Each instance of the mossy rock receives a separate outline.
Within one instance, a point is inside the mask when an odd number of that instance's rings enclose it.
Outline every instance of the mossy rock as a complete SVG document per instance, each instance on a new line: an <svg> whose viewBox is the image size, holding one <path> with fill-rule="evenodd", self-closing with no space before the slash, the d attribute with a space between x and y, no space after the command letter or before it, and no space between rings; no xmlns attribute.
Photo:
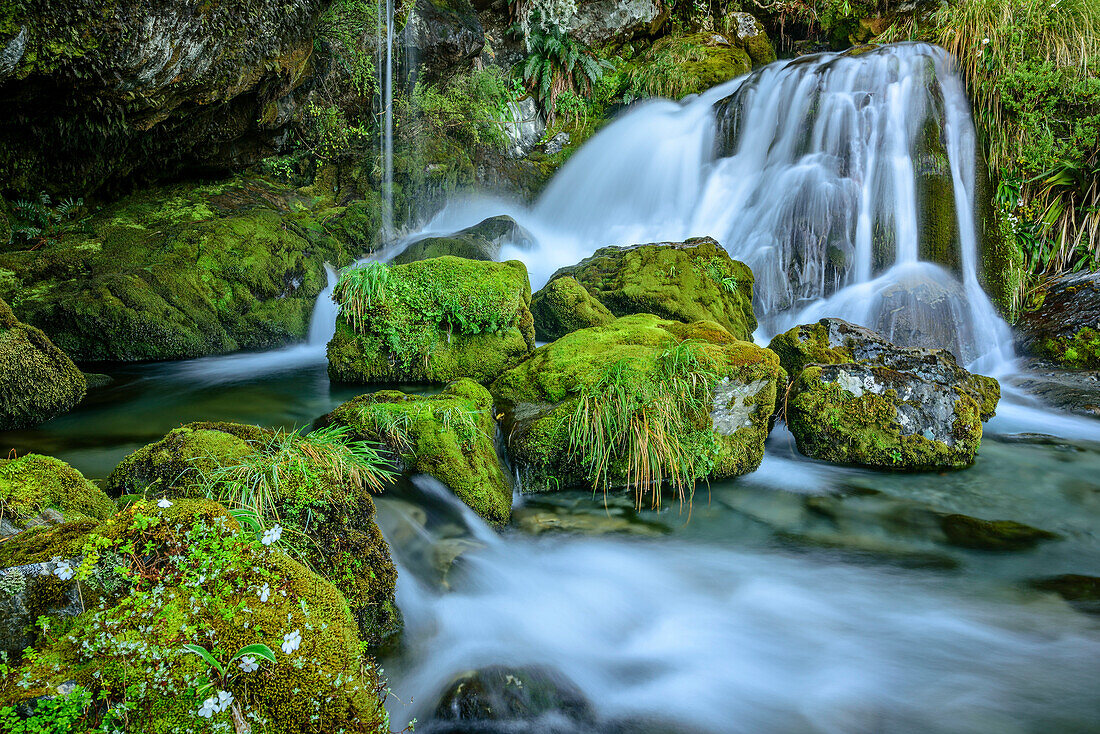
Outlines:
<svg viewBox="0 0 1100 734"><path fill-rule="evenodd" d="M1017 324L1017 347L1026 354L1043 358L1070 369L1100 369L1100 272L1064 275L1044 285L1035 296L1038 306L1022 313Z"/></svg>
<svg viewBox="0 0 1100 734"><path fill-rule="evenodd" d="M395 637L401 631L402 619L394 598L397 573L387 546L375 521L375 506L366 488L355 488L349 479L336 476L330 466L308 461L302 469L289 472L291 479L280 483L272 498L278 521L290 530L287 542L341 590L350 605L364 641L376 646ZM219 467L232 466L262 454L277 436L274 431L244 424L207 422L188 424L167 434L164 439L144 447L125 458L106 480L107 490L115 494L144 494L149 497L186 498L204 496L211 477Z"/></svg>
<svg viewBox="0 0 1100 734"><path fill-rule="evenodd" d="M782 365L793 382L808 365L833 365L853 363L864 365L881 365L895 370L930 369L939 375L938 379L945 384L949 382L956 388L972 397L978 404L982 422L992 418L1001 395L999 383L993 378L969 372L958 365L953 355L947 351L897 347L872 330L835 318L824 318L815 323L797 326L773 338L768 347L779 356Z"/></svg>
<svg viewBox="0 0 1100 734"><path fill-rule="evenodd" d="M357 306L343 303L335 334L328 346L329 376L335 381L362 384L380 382L445 383L464 377L486 384L508 367L524 358L534 346L534 330L530 307L530 287L525 266L519 261L493 263L447 256L393 266L376 266L385 282L379 295ZM361 319L353 316L361 308Z"/></svg>
<svg viewBox="0 0 1100 734"><path fill-rule="evenodd" d="M78 471L60 460L36 454L28 454L14 459L0 459L0 503L3 519L18 529L24 528L29 520L48 508L58 510L66 521L102 521L116 512L116 505L106 494L88 480Z"/></svg>
<svg viewBox="0 0 1100 734"><path fill-rule="evenodd" d="M961 547L980 550L1001 551L1027 550L1034 547L1043 541L1054 540L1060 537L1056 534L1013 521L991 521L958 514L950 514L940 517L940 524L948 543Z"/></svg>
<svg viewBox="0 0 1100 734"><path fill-rule="evenodd" d="M500 463L495 447L496 423L493 413L493 398L484 387L468 378L451 383L438 395L423 397L390 389L363 395L346 402L319 420L322 425L347 425L362 439L385 443L409 471L431 475L443 483L482 518L493 524L500 525L509 522L512 502L512 489Z"/></svg>
<svg viewBox="0 0 1100 734"><path fill-rule="evenodd" d="M675 99L702 92L712 87L748 73L754 66L752 56L738 41L734 33L703 32L681 36L673 35L658 40L629 66L630 92L637 97L659 96Z"/></svg>
<svg viewBox="0 0 1100 734"><path fill-rule="evenodd" d="M531 246L532 237L509 216L494 216L486 219L476 225L446 236L430 237L414 242L391 260L392 264L402 264L449 255L474 260L493 261L497 259L503 245Z"/></svg>
<svg viewBox="0 0 1100 734"><path fill-rule="evenodd" d="M85 377L66 354L56 347L40 329L18 322L7 303L0 299L0 431L29 427L45 421L74 407L85 397L87 385Z"/></svg>
<svg viewBox="0 0 1100 734"><path fill-rule="evenodd" d="M501 375L489 388L506 414L504 427L510 455L521 471L524 491L539 491L591 484L594 478L592 469L571 446L569 429L582 396L596 390L610 378L609 371L621 371L620 377L648 384L660 395L663 371L674 354L709 367L698 383L699 399L694 408L686 408L672 420L675 434L668 439L696 459L691 466L706 468L697 478L720 479L755 471L760 462L780 384L785 384L786 376L775 353L739 339L714 322L681 323L662 319L647 313L618 318L607 325L578 330L536 350L528 359ZM621 466L611 467L610 484L621 487L624 477Z"/></svg>
<svg viewBox="0 0 1100 734"><path fill-rule="evenodd" d="M10 674L23 685L3 688L0 706L21 704L32 711L34 697L71 681L92 693L96 702L85 709L80 724L93 729L108 709L126 699L128 728L160 733L179 731L206 732L234 730L228 708L208 720L197 713L206 694L196 693L196 684L207 676L207 663L182 649L185 643L204 647L224 662L248 644L266 643L274 652L275 662L261 661L258 671L236 674L230 688L242 717L266 731L293 734L320 731L374 732L386 726L378 676L371 662L363 657L361 641L347 603L339 590L278 548L261 545L253 532L243 532L224 507L205 500L179 500L165 510L150 502L137 503L98 527L102 556L90 559L89 589L101 582L117 585L116 592L50 635L38 638L34 653ZM284 636L296 630L302 635L299 649L280 650ZM143 549L140 557L119 552L132 545Z"/></svg>
<svg viewBox="0 0 1100 734"><path fill-rule="evenodd" d="M316 297L328 282L323 263L343 264L358 247L331 234L347 209L335 206L330 198L305 195L263 179L240 177L216 184L174 186L147 190L123 198L33 249L0 253L0 271L11 275L0 279L0 294L22 320L44 330L60 349L82 362L180 359L244 349L268 349L306 337Z"/></svg>
<svg viewBox="0 0 1100 734"><path fill-rule="evenodd" d="M536 339L542 341L553 341L571 332L586 328L608 324L616 318L604 305L597 300L574 278L569 275L552 280L532 296L531 309L534 321Z"/></svg>
<svg viewBox="0 0 1100 734"><path fill-rule="evenodd" d="M924 370L913 364L906 372L884 366L856 363L806 366L792 383L786 402L785 418L801 453L814 458L838 463L905 470L920 470L967 467L973 462L982 436L982 405L968 392L956 386L950 378L942 379L934 373L935 361L933 357Z"/></svg>
<svg viewBox="0 0 1100 734"><path fill-rule="evenodd" d="M733 259L713 238L701 237L678 243L654 243L624 247L616 246L602 248L576 265L559 269L548 282L571 276L615 316L650 313L666 319L684 322L712 321L721 325L737 339L749 340L757 325L752 306L753 274L747 266Z"/></svg>

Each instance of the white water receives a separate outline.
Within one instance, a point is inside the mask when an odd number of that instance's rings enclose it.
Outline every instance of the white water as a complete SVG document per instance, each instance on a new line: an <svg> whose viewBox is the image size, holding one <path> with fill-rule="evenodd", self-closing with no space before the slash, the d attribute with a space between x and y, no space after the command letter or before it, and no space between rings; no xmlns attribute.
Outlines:
<svg viewBox="0 0 1100 734"><path fill-rule="evenodd" d="M462 557L465 568L454 590L443 594L402 566L397 600L406 617L407 654L386 667L396 697L388 704L394 722L427 721L445 685L465 671L488 665L550 665L588 694L602 720L653 717L682 726L682 731L763 734L778 732L875 733L1089 731L1100 712L1094 679L1100 671L1100 638L1085 618L1043 601L1023 606L1018 598L975 599L973 589L944 577L843 565L814 559L683 543L667 538L646 542L559 537L546 541L497 537L445 491L484 548ZM391 541L400 565L402 546Z"/></svg>
<svg viewBox="0 0 1100 734"><path fill-rule="evenodd" d="M539 246L532 250L506 249L505 255L525 261L537 289L557 267L577 262L599 246L713 236L754 271L762 338L828 314L876 328L896 341L951 348L965 362L987 371L1012 358L1010 333L978 283L978 246L975 218L975 136L965 92L949 58L939 47L902 43L857 56L830 54L778 63L715 88L683 104L658 99L638 106L595 136L565 165L531 209L485 199L452 203L427 226L425 232L456 231L492 214L509 213L534 236ZM929 115L947 153L958 219L955 246L960 261L958 275L920 259L918 138ZM726 133L734 142L720 155Z"/></svg>

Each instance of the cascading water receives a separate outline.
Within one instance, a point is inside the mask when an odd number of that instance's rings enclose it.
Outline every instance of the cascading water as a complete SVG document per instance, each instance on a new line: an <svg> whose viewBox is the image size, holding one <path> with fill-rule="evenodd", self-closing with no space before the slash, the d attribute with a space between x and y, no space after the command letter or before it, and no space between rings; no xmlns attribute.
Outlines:
<svg viewBox="0 0 1100 734"><path fill-rule="evenodd" d="M379 99L382 110L382 122L379 135L379 151L382 170L382 236L384 240L393 236L394 230L393 205L393 91L394 7L393 0L386 0L384 19L382 15L383 2L377 3L376 67L378 78Z"/></svg>
<svg viewBox="0 0 1100 734"><path fill-rule="evenodd" d="M680 104L662 100L641 104L597 135L568 161L531 210L482 201L447 207L426 229L434 232L460 229L502 209L517 219L539 242L537 249L505 251L528 264L535 288L557 267L575 262L600 246L712 236L753 269L756 279L756 306L764 337L825 315L842 317L881 330L898 343L951 348L966 363L989 370L1012 358L1009 332L980 285L975 200L975 136L965 91L947 53L926 44L896 44L859 54L823 54L773 64Z"/></svg>

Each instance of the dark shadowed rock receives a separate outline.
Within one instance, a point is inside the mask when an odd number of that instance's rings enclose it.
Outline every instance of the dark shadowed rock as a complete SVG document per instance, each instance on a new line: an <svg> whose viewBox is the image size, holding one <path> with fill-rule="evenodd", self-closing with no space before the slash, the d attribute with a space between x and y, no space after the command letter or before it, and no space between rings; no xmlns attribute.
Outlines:
<svg viewBox="0 0 1100 734"><path fill-rule="evenodd" d="M574 684L559 673L549 668L535 667L512 668L504 666L492 666L464 674L449 685L436 707L435 718L450 722L505 722L518 721L533 722L541 717L549 716L579 722L588 722L594 719L592 707L584 695ZM471 728L448 728L447 731L482 731L475 726Z"/></svg>
<svg viewBox="0 0 1100 734"><path fill-rule="evenodd" d="M1016 326L1017 335L1016 342L1018 350L1029 355L1049 359L1065 367L1100 369L1100 271L1067 275L1054 279L1040 291L1041 305L1036 309L1022 313Z"/></svg>

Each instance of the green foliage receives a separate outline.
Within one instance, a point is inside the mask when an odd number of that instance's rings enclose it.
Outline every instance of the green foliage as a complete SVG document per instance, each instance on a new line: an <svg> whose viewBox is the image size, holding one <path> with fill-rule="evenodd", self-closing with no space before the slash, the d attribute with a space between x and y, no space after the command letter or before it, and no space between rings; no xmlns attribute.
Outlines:
<svg viewBox="0 0 1100 734"><path fill-rule="evenodd" d="M662 485L669 484L682 502L691 500L696 480L707 475L713 467L719 448L712 431L698 429L696 420L708 411L712 399L711 388L717 377L716 367L696 342L686 341L657 349L649 359L626 358L609 364L592 385L583 389L567 424L570 454L584 467L594 486L606 490L613 479L623 478L627 487L633 489L639 508L647 494L654 508L660 505Z"/></svg>
<svg viewBox="0 0 1100 734"><path fill-rule="evenodd" d="M529 90L536 96L551 122L559 111L557 102L562 93L569 92L588 97L606 69L612 68L610 63L597 57L595 53L584 44L571 38L567 33L555 28L548 30L536 26L531 28L525 40L528 54L523 64L522 73ZM575 107L577 102L570 101Z"/></svg>
<svg viewBox="0 0 1100 734"><path fill-rule="evenodd" d="M317 24L317 38L327 41L345 72L349 75L356 90L363 98L377 94L377 75L373 56L364 40L377 32L377 3L364 0L334 0L321 15Z"/></svg>
<svg viewBox="0 0 1100 734"><path fill-rule="evenodd" d="M679 99L687 95L701 92L710 87L746 73L752 68L751 59L743 49L713 42L713 34L702 33L693 35L661 39L628 65L626 90L622 96L626 102L652 97Z"/></svg>
<svg viewBox="0 0 1100 734"><path fill-rule="evenodd" d="M1100 5L1090 0L963 0L942 5L923 26L911 19L891 29L879 40L924 39L941 44L958 59L974 102L975 121L986 148L989 165L999 178L996 201L1005 234L1024 251L1030 271L1054 273L1086 267L1095 267L1100 256Z"/></svg>
<svg viewBox="0 0 1100 734"><path fill-rule="evenodd" d="M514 96L504 72L495 66L458 74L443 85L418 81L410 97L403 101L400 118L403 134L417 137L447 135L464 146L500 149L507 143L502 123L510 118L509 103Z"/></svg>
<svg viewBox="0 0 1100 734"><path fill-rule="evenodd" d="M297 131L301 145L322 161L330 161L351 155L367 146L372 145L374 139L370 130L363 125L349 122L344 111L335 104L324 105L311 101L305 107L299 116Z"/></svg>
<svg viewBox="0 0 1100 734"><path fill-rule="evenodd" d="M8 734L72 734L89 731L85 718L92 701L91 693L77 685L68 695L42 698L33 703L33 712L26 718L20 716L15 707L8 706L0 709L0 730Z"/></svg>
<svg viewBox="0 0 1100 734"><path fill-rule="evenodd" d="M341 306L341 311L356 330L361 328L366 314L371 308L380 305L385 295L390 275L390 266L381 262L371 262L361 266L347 269L343 271L333 291L332 299Z"/></svg>
<svg viewBox="0 0 1100 734"><path fill-rule="evenodd" d="M82 210L83 199L66 198L54 205L49 194L42 192L37 200L19 200L14 203L15 222L11 228L11 242L17 244L32 245L36 248L56 241L62 234L62 226Z"/></svg>

